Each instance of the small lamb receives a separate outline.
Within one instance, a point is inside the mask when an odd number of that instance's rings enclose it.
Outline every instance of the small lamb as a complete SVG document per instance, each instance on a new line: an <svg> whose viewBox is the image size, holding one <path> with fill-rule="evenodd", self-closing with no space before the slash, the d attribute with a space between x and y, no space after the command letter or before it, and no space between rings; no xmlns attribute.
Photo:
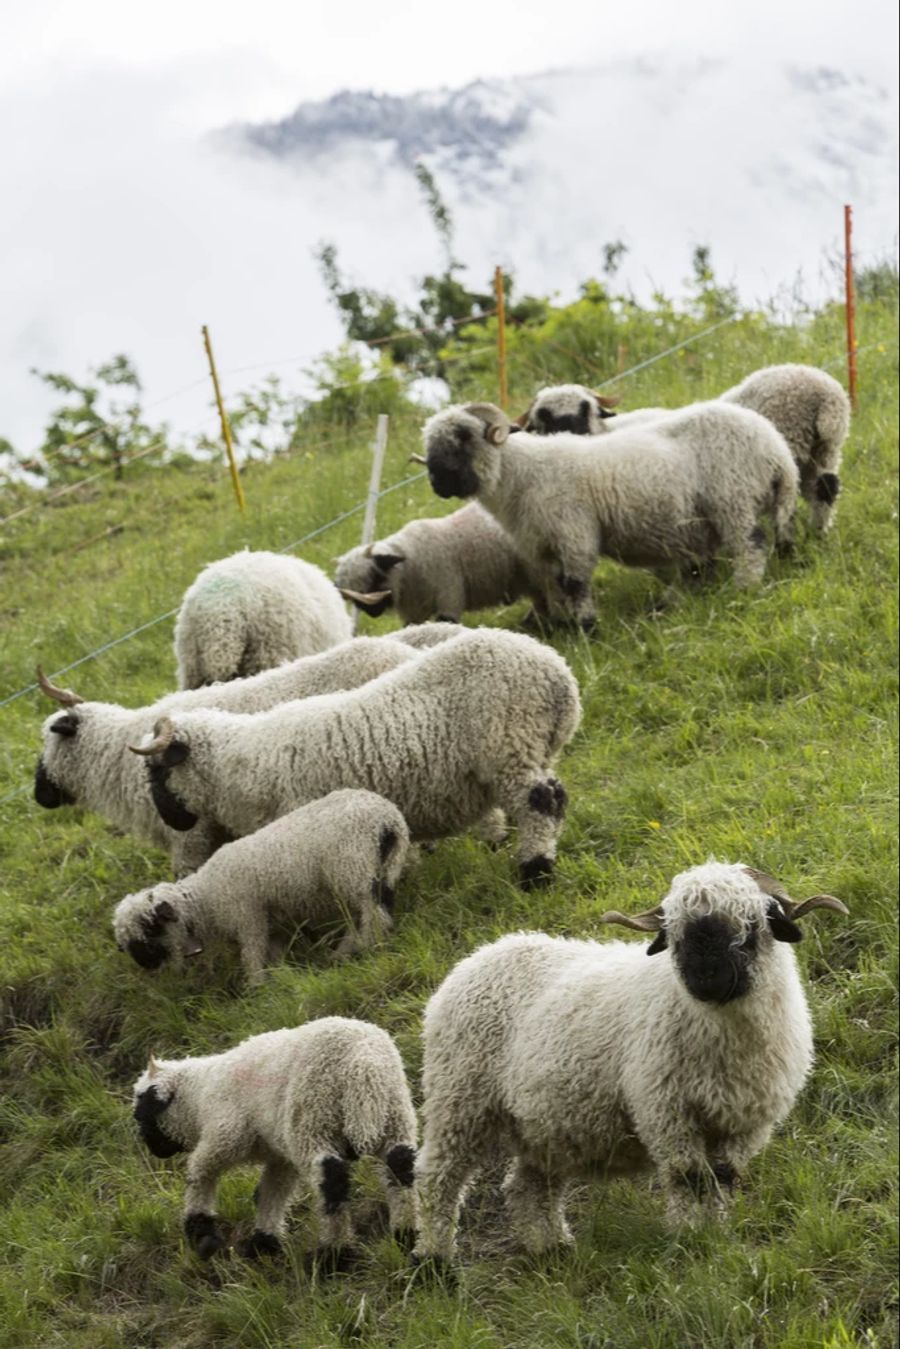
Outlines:
<svg viewBox="0 0 900 1349"><path fill-rule="evenodd" d="M766 537L759 521L771 516L778 547L790 547L798 485L798 472L784 439L767 420L753 412L724 403L701 404L663 420L605 436L558 435L549 439L518 432L500 408L481 403L449 407L426 422L423 435L431 486L440 497L477 497L510 533L523 557L565 615L589 630L595 618L590 579L599 556L608 556L628 565L657 566L675 562L686 568L705 565L722 553L732 560L735 584L743 587L760 581L766 567Z"/></svg>
<svg viewBox="0 0 900 1349"><path fill-rule="evenodd" d="M618 405L621 398L606 396L577 383L545 387L538 391L527 411L516 420L515 424L525 431L541 435L553 435L565 432L586 435L596 435L607 429L603 425L604 420L618 418L612 409Z"/></svg>
<svg viewBox="0 0 900 1349"><path fill-rule="evenodd" d="M749 867L711 862L676 876L664 901L650 912L632 917L611 911L601 919L657 934L650 944L584 941L520 932L483 947L455 967L431 999L424 1015L424 1138L416 1169L421 1219L417 1257L447 1259L453 1255L458 1214L465 1187L478 1169L504 1155L511 1160L504 1189L518 1239L535 1252L572 1239L564 1214L565 1189L572 1178L588 1175L625 1176L654 1166L666 1192L670 1220L680 1224L718 1211L748 1163L787 1115L810 1070L814 1053L810 1018L791 945L803 936L796 920L819 906L847 914L842 902L822 894L796 905L777 881Z"/></svg>
<svg viewBox="0 0 900 1349"><path fill-rule="evenodd" d="M345 641L353 636L350 618L334 587L320 568L297 558L264 551L254 552L246 550L207 565L184 595L175 623L175 648L178 688L189 689L246 676L321 651Z"/></svg>
<svg viewBox="0 0 900 1349"><path fill-rule="evenodd" d="M349 928L336 950L336 958L343 959L375 944L390 930L394 892L407 855L410 835L400 810L381 797L365 790L342 789L289 813L251 835L223 846L196 873L176 884L162 883L127 896L116 907L113 924L117 944L145 969L156 969L171 958L200 953L203 942L218 934L238 941L245 973L251 983L261 982L270 949L270 921L276 918L319 921L340 916Z"/></svg>
<svg viewBox="0 0 900 1349"><path fill-rule="evenodd" d="M153 1057L133 1088L134 1114L144 1143L156 1158L189 1152L183 1226L189 1244L203 1260L229 1245L216 1217L215 1200L219 1176L236 1166L257 1163L264 1167L256 1192L256 1224L251 1234L235 1246L246 1259L281 1253L287 1210L299 1187L310 1187L318 1213L320 1251L337 1268L350 1253L353 1234L348 1205L351 1163L364 1154L382 1160L391 1231L401 1238L415 1225L416 1205L412 1185L417 1132L416 1119L401 1058L389 1034L369 1022L329 1016L297 1027L256 1035L222 1054L158 1061Z"/></svg>
<svg viewBox="0 0 900 1349"><path fill-rule="evenodd" d="M334 581L343 596L374 619L393 606L404 622L422 623L431 618L456 623L465 612L513 602L525 594L537 601L541 598L507 532L475 502L443 518L413 520L391 536L366 547L358 546L339 558Z"/></svg>

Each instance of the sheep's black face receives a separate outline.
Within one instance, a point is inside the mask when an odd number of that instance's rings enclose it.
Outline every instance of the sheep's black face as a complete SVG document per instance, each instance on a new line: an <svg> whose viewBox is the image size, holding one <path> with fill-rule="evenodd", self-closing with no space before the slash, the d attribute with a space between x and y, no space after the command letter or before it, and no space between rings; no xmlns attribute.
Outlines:
<svg viewBox="0 0 900 1349"><path fill-rule="evenodd" d="M166 825L177 831L186 832L195 826L199 817L190 811L175 793L169 788L168 781L171 768L186 759L189 747L175 740L164 752L160 761L149 760L147 767L151 796L158 812Z"/></svg>
<svg viewBox="0 0 900 1349"><path fill-rule="evenodd" d="M157 1088L151 1084L137 1097L133 1112L143 1141L153 1155L160 1158L168 1158L186 1150L184 1145L175 1141L165 1134L159 1124L159 1118L171 1103L172 1097L163 1099L158 1095Z"/></svg>
<svg viewBox="0 0 900 1349"><path fill-rule="evenodd" d="M427 460L429 476L432 488L438 496L444 499L454 497L466 498L476 495L480 486L479 478L472 464L475 442L472 430L467 426L443 429L434 436L428 446Z"/></svg>
<svg viewBox="0 0 900 1349"><path fill-rule="evenodd" d="M536 429L539 434L549 435L567 432L582 435L590 434L591 428L590 420L591 408L588 399L582 399L576 412L566 413L553 413L548 407L539 407L537 411L537 422Z"/></svg>
<svg viewBox="0 0 900 1349"><path fill-rule="evenodd" d="M149 970L156 970L165 962L169 954L165 946L159 942L149 939L132 939L127 942L126 949L129 955L143 968Z"/></svg>
<svg viewBox="0 0 900 1349"><path fill-rule="evenodd" d="M689 921L674 949L674 960L686 988L698 1001L724 1004L743 996L749 991L751 967L758 943L757 933L752 929L743 941L737 945L733 927L718 915L707 915Z"/></svg>
<svg viewBox="0 0 900 1349"><path fill-rule="evenodd" d="M44 808L51 809L75 803L75 798L69 792L52 781L48 774L42 758L40 758L36 767L34 795L35 801Z"/></svg>

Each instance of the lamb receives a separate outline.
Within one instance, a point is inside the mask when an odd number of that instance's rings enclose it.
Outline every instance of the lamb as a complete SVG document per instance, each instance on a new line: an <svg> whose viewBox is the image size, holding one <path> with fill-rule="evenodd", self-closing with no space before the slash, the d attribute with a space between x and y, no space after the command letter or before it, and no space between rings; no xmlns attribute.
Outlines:
<svg viewBox="0 0 900 1349"><path fill-rule="evenodd" d="M575 730L581 714L577 684L566 662L552 649L521 634L483 628L464 633L354 691L283 704L273 711L250 716L209 709L172 713L157 720L152 737L132 749L148 758L151 793L163 820L173 829L188 831L201 819L239 838L304 803L346 786L374 791L398 805L414 840L432 840L452 835L482 820L489 811L503 810L519 828L518 853L522 883L527 887L548 882L565 811L566 792L550 769Z"/></svg>
<svg viewBox="0 0 900 1349"><path fill-rule="evenodd" d="M409 627L389 637L356 638L317 655L306 657L247 678L168 695L146 708L132 710L114 704L84 700L79 694L54 685L37 670L42 691L65 709L46 718L42 728L43 746L35 774L35 800L46 809L74 803L97 812L124 831L137 835L169 851L176 877L190 873L203 863L227 837L220 829L201 827L186 836L165 826L151 800L143 767L125 750L155 719L177 708L219 707L234 711L251 712L269 709L285 701L356 687L389 669L418 659L419 629ZM451 637L458 630L448 625L437 625Z"/></svg>
<svg viewBox="0 0 900 1349"><path fill-rule="evenodd" d="M189 1152L183 1226L189 1245L204 1260L229 1245L215 1214L215 1198L219 1176L235 1166L257 1162L263 1169L256 1193L256 1219L254 1231L235 1247L247 1259L281 1253L287 1210L299 1186L310 1186L318 1212L320 1250L335 1268L349 1255L353 1233L348 1205L351 1163L363 1155L375 1155L382 1162L391 1229L400 1238L414 1226L416 1207L412 1182L417 1133L416 1119L401 1058L391 1036L371 1023L334 1016L250 1037L222 1054L157 1061L154 1055L133 1089L134 1113L144 1143L156 1158Z"/></svg>
<svg viewBox="0 0 900 1349"><path fill-rule="evenodd" d="M424 1137L416 1168L421 1219L415 1257L443 1261L453 1257L458 1213L464 1189L478 1168L502 1155L511 1160L504 1187L513 1228L526 1247L536 1252L572 1240L564 1212L565 1187L573 1177L600 1173L610 1178L654 1167L667 1196L670 1223L689 1223L721 1213L744 1168L786 1117L811 1068L813 1049L809 1012L790 944L802 939L797 920L817 906L848 912L841 902L823 894L796 905L778 882L752 868L711 861L676 876L664 901L650 912L629 918L614 910L600 919L656 934L650 945L555 938L536 932L505 936L458 963L432 997L424 1014Z"/></svg>
<svg viewBox="0 0 900 1349"><path fill-rule="evenodd" d="M174 641L177 664L177 682L179 689L194 689L211 683L245 677L299 657L316 654L353 636L351 620L334 587L318 567L294 557L246 550L212 563L203 569L184 595L176 620Z"/></svg>
<svg viewBox="0 0 900 1349"><path fill-rule="evenodd" d="M391 536L366 547L358 546L339 558L334 581L343 596L375 619L392 606L405 622L423 623L430 618L456 623L464 612L512 602L526 593L536 600L540 598L508 534L487 511L473 503L443 518L411 521Z"/></svg>
<svg viewBox="0 0 900 1349"><path fill-rule="evenodd" d="M675 561L687 569L710 562L720 551L732 559L735 583L742 587L761 580L766 564L766 537L758 521L770 515L779 548L789 548L798 486L797 470L784 439L767 420L748 410L718 403L699 405L661 421L601 438L562 434L547 440L521 432L513 436L514 426L498 407L481 403L452 406L430 418L422 431L431 485L440 497L477 497L504 525L535 574L543 572L548 594L567 616L589 630L596 617L589 582L600 554L631 565L657 565Z"/></svg>
<svg viewBox="0 0 900 1349"><path fill-rule="evenodd" d="M800 491L809 504L813 528L824 534L833 522L837 495L840 489L839 472L842 448L848 433L851 409L848 397L839 382L820 369L800 364L786 364L762 368L719 396L719 400L745 407L766 417L784 436L800 473ZM603 419L613 415L598 406L599 395L581 385L561 385L541 389L519 423L528 431L548 435L568 430L587 435L621 430L676 414L672 410L653 407L635 409L606 424Z"/></svg>
<svg viewBox="0 0 900 1349"><path fill-rule="evenodd" d="M851 410L848 397L839 382L823 370L800 364L786 364L761 368L721 395L720 399L752 410L766 417L784 436L792 452L800 473L800 490L810 507L812 526L820 533L826 533L833 523L840 484L841 451L849 430Z"/></svg>
<svg viewBox="0 0 900 1349"><path fill-rule="evenodd" d="M342 919L348 930L334 953L340 960L373 946L390 930L394 892L407 855L410 834L398 808L371 792L342 789L289 813L251 835L223 846L193 875L176 884L162 883L127 896L116 907L113 924L117 945L145 969L156 969L173 957L198 954L204 942L218 934L237 941L248 982L260 983L269 959L271 919L298 920Z"/></svg>

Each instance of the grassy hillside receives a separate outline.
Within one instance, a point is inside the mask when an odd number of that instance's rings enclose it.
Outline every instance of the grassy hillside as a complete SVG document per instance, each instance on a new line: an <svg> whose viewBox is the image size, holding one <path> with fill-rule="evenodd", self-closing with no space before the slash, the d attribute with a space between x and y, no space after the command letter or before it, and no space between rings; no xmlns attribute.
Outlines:
<svg viewBox="0 0 900 1349"><path fill-rule="evenodd" d="M896 1343L896 519L897 383L893 313L872 306L862 313L862 403L848 443L837 527L824 543L802 536L795 559L773 563L760 590L738 594L725 578L660 610L661 584L650 575L602 564L596 578L599 618L596 636L555 638L579 678L586 712L559 770L572 799L553 887L527 897L515 885L512 857L465 839L444 842L403 881L391 944L338 969L301 941L262 989L244 993L234 950L212 950L183 974L146 975L113 947L110 911L121 895L167 873L164 855L77 809L43 812L29 795L46 703L33 693L0 708L0 994L4 1003L0 1062L0 1342L4 1346L319 1346L640 1349L887 1346ZM508 1244L495 1176L477 1188L465 1213L460 1286L454 1291L411 1283L405 1256L379 1229L370 1177L360 1177L359 1211L370 1232L358 1270L330 1281L312 1282L301 1261L311 1239L305 1208L298 1207L287 1263L254 1269L236 1259L203 1267L184 1250L180 1235L183 1163L152 1161L136 1142L129 1091L151 1048L164 1055L217 1051L249 1035L330 1012L371 1018L395 1034L418 1091L420 1008L449 967L477 944L522 927L591 935L604 908L644 908L660 899L672 874L711 855L748 861L779 876L798 898L824 889L843 897L852 915L812 914L798 956L807 980L817 1036L817 1069L786 1126L753 1165L729 1227L675 1238L664 1229L661 1201L649 1183L581 1186L571 1200L578 1244L567 1255L528 1261ZM243 546L282 548L363 499L368 475L367 433L305 442L291 455L244 471L248 515L239 517L220 467L133 470L121 484L105 479L16 521L0 534L1 699L30 682L36 659L52 671L174 606L201 564ZM745 319L621 384L630 404L675 404L720 390L757 366L788 358L828 364L841 357L839 314L799 331ZM171 621L163 621L63 678L85 696L140 705L172 687ZM584 378L592 349L573 311L569 329L512 341L513 396L525 406L539 374ZM378 532L447 509L418 481L381 501ZM418 418L394 419L384 483L401 481L418 440ZM306 544L301 555L322 565L358 539L358 515ZM226 1221L247 1225L254 1175L232 1173L219 1196ZM469 363L460 390L490 396L493 382ZM522 606L484 615L486 623L515 627Z"/></svg>

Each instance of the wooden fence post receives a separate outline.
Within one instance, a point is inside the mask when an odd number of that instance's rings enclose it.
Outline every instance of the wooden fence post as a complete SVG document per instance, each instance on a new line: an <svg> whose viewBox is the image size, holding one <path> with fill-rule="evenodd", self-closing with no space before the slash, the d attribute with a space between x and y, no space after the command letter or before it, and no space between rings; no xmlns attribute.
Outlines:
<svg viewBox="0 0 900 1349"><path fill-rule="evenodd" d="M495 291L498 327L498 367L499 389L499 405L505 412L508 404L507 369L506 335L505 296L503 281L503 271L498 265L495 269Z"/></svg>
<svg viewBox="0 0 900 1349"><path fill-rule="evenodd" d="M848 389L852 408L856 410L858 402L857 346L855 322L855 292L852 250L852 206L845 205L844 210L845 242L845 299L848 371Z"/></svg>
<svg viewBox="0 0 900 1349"><path fill-rule="evenodd" d="M208 359L223 434L233 487L239 508L243 514L245 508L245 498L235 459L230 426L222 397L207 325L203 325L202 330L203 339Z"/></svg>
<svg viewBox="0 0 900 1349"><path fill-rule="evenodd" d="M373 542L375 530L377 501L379 496L381 478L388 437L389 418L387 414L378 414L369 487L363 522L361 545L366 546ZM359 611L354 608L351 621L354 633L358 622Z"/></svg>

